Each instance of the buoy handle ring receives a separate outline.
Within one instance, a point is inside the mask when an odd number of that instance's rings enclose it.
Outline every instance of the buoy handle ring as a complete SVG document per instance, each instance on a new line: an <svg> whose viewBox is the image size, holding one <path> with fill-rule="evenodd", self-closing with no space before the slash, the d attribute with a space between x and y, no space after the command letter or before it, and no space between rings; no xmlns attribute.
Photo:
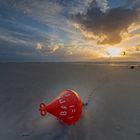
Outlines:
<svg viewBox="0 0 140 140"><path fill-rule="evenodd" d="M47 112L47 106L43 103L41 103L40 105L39 112L40 110L40 115L43 116L45 116Z"/></svg>

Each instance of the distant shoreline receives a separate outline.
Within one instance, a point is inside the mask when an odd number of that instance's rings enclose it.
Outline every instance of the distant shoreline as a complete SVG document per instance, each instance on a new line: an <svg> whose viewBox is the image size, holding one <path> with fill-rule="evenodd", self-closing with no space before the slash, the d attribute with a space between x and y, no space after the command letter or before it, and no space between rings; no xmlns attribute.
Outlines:
<svg viewBox="0 0 140 140"><path fill-rule="evenodd" d="M129 65L134 64L140 64L140 61L96 61L92 62L88 61L78 61L76 62L0 62L0 64L13 64L11 63L16 64L27 64L25 63L30 64L46 64L55 63L60 64L58 63L62 64L60 63L65 64L85 64L83 63L88 64L131 64Z"/></svg>

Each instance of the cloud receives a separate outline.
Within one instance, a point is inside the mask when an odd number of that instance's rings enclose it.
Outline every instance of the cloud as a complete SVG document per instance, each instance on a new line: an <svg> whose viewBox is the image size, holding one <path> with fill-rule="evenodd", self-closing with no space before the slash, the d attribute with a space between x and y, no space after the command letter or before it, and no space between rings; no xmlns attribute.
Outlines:
<svg viewBox="0 0 140 140"><path fill-rule="evenodd" d="M140 1L138 0L133 0L132 3L133 3L133 7L136 9L140 9Z"/></svg>
<svg viewBox="0 0 140 140"><path fill-rule="evenodd" d="M108 2L107 0L96 0L98 6L102 12L105 12L109 9Z"/></svg>
<svg viewBox="0 0 140 140"><path fill-rule="evenodd" d="M100 1L97 2L93 1L92 3L85 13L80 13L72 17L75 23L79 24L80 30L82 30L82 32L86 32L90 34L93 34L94 38L92 39L96 39L97 43L100 44L108 44L113 45L119 43L123 40L123 38L122 34L127 33L128 33L128 28L133 24L140 24L140 11L137 7L136 9L134 3L131 8L127 7L120 7L107 9L107 5L105 0L103 4L105 8L106 7L103 12L103 10L99 4L102 2ZM85 39L89 37L85 35Z"/></svg>
<svg viewBox="0 0 140 140"><path fill-rule="evenodd" d="M121 42L124 38L135 37L135 35L139 36L140 32L139 23L139 8L140 0L133 0L130 5L123 7L115 8L111 9L109 2L109 0L21 0L23 1L15 0L0 0L0 33L1 31L0 40L0 56L7 53L8 58L12 52L16 56L17 52L20 59L20 55L36 57L39 60L43 59L50 58L50 60L57 60L61 58L72 58L76 60L75 58L81 58L82 60L85 58L97 58L102 56L104 52L103 51L105 47L98 47L102 44L115 44ZM134 41L133 46L139 42ZM130 2L132 0L125 0ZM78 29L74 28L77 26Z"/></svg>
<svg viewBox="0 0 140 140"><path fill-rule="evenodd" d="M42 44L38 43L37 42L36 48L37 50L41 50L45 48L44 47Z"/></svg>
<svg viewBox="0 0 140 140"><path fill-rule="evenodd" d="M36 48L37 50L44 54L50 53L54 53L58 50L62 48L64 47L61 45L56 44L54 45L45 47L43 44L39 43L37 43Z"/></svg>
<svg viewBox="0 0 140 140"><path fill-rule="evenodd" d="M125 51L127 56L136 54L139 55L140 58L140 44L137 44L137 45L129 47L124 49L123 51Z"/></svg>
<svg viewBox="0 0 140 140"><path fill-rule="evenodd" d="M27 47L28 45L28 48L34 46L34 42L31 40L33 40L30 36L23 33L22 33L15 31L10 31L6 29L0 27L0 33L1 31L0 38L0 42L1 40L0 44L2 42L8 43L6 44L8 45L12 44L10 45L13 46L11 45L16 46L18 47L23 46ZM6 45L5 47L7 47Z"/></svg>
<svg viewBox="0 0 140 140"><path fill-rule="evenodd" d="M51 55L55 57L56 57L56 56L60 58L60 57L77 59L78 58L82 58L83 61L84 57L86 59L96 59L101 57L101 56L105 53L98 50L96 50L92 47L78 46L74 44L73 43L68 45L60 44L55 44L48 46L49 47L43 45L39 43L36 45L36 49L45 56Z"/></svg>
<svg viewBox="0 0 140 140"><path fill-rule="evenodd" d="M136 51L140 51L140 44L139 44L137 45L136 46Z"/></svg>

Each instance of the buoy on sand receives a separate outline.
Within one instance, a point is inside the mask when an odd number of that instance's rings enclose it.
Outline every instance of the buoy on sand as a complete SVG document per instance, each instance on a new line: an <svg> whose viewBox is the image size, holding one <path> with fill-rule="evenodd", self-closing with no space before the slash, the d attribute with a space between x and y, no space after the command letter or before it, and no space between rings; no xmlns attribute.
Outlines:
<svg viewBox="0 0 140 140"><path fill-rule="evenodd" d="M53 115L59 119L59 120L64 122L65 123L69 125L75 124L79 119L81 115L82 111L82 102L79 96L75 91L71 90L64 90L63 92L58 95L58 97L57 97L51 101L51 102L47 104L43 103L40 104L40 109L39 107L40 113L43 117L44 116L48 113L47 112Z"/></svg>

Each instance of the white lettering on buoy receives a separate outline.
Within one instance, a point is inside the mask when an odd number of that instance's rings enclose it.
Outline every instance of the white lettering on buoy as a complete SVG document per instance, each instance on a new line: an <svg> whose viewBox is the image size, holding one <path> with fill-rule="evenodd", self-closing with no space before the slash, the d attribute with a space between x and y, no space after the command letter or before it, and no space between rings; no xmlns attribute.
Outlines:
<svg viewBox="0 0 140 140"><path fill-rule="evenodd" d="M75 112L76 112L76 109L73 109L70 111Z"/></svg>
<svg viewBox="0 0 140 140"><path fill-rule="evenodd" d="M66 102L65 100L61 99L59 99L59 103L62 104Z"/></svg>
<svg viewBox="0 0 140 140"><path fill-rule="evenodd" d="M66 116L67 115L67 111L61 111L60 114L62 116Z"/></svg>
<svg viewBox="0 0 140 140"><path fill-rule="evenodd" d="M72 108L75 108L75 105L71 105L68 107Z"/></svg>
<svg viewBox="0 0 140 140"><path fill-rule="evenodd" d="M71 95L72 94L68 93L63 96L67 97Z"/></svg>
<svg viewBox="0 0 140 140"><path fill-rule="evenodd" d="M67 107L65 106L61 106L61 109L63 109L67 110Z"/></svg>

